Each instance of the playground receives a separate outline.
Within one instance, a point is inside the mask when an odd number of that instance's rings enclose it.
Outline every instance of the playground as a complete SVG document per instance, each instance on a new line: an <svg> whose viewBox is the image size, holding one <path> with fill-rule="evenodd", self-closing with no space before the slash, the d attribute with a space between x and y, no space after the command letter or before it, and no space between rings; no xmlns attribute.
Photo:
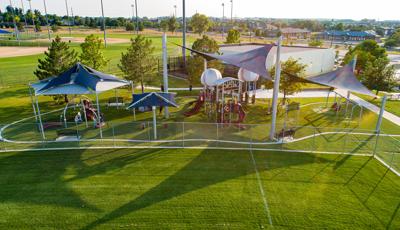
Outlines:
<svg viewBox="0 0 400 230"><path fill-rule="evenodd" d="M0 210L8 210L13 204L24 210L15 213L7 212L0 220L7 227L23 228L27 226L90 229L105 229L116 226L123 228L156 228L161 225L167 228L286 228L335 226L339 228L352 228L397 229L400 225L399 211L400 127L365 107L347 94L349 83L344 86L333 80L341 76L352 77L353 64L310 79L321 84L322 88L306 90L276 105L277 111L274 119L273 89L264 89L259 85L260 78L269 78L265 71L246 65L260 59L243 54L213 56L238 65L239 70L236 75L224 76L218 70L205 67L198 87L193 92L181 86L183 81L164 74L160 81L163 87L149 87L142 93L129 82L106 72L98 71L78 63L59 76L13 89L2 89L0 103L9 105L0 111L0 116L5 124L0 124L0 158L2 185L7 189L2 192ZM358 84L353 93L372 95ZM54 104L52 96L60 97L66 104ZM16 222L34 211L35 217ZM34 184L29 189L21 188L25 183ZM245 55L248 62L236 57ZM326 85L327 79L337 85Z"/></svg>

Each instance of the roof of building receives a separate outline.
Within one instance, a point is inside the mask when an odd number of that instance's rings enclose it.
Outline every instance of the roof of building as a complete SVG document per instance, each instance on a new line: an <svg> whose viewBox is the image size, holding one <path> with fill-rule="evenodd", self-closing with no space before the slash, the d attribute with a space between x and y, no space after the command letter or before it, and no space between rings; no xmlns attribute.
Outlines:
<svg viewBox="0 0 400 230"><path fill-rule="evenodd" d="M377 34L370 32L372 31L341 31L333 30L331 31L327 31L323 32L323 34L331 36L340 36L357 37L375 37L376 35Z"/></svg>

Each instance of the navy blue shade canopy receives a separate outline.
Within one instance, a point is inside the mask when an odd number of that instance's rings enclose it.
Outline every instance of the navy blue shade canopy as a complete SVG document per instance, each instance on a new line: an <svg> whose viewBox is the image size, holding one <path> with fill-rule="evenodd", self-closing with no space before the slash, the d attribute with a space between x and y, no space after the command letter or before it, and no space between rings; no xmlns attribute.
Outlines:
<svg viewBox="0 0 400 230"><path fill-rule="evenodd" d="M114 76L103 73L86 66L80 63L77 63L72 67L58 76L43 80L37 83L31 84L31 85L35 90L35 95L80 95L100 93L106 91L131 84L128 81L120 79Z"/></svg>
<svg viewBox="0 0 400 230"><path fill-rule="evenodd" d="M355 59L353 61L343 67L337 69L337 70L327 73L323 74L313 77L306 78L306 80L315 83L322 85L329 86L334 88L346 90L352 92L370 96L375 97L377 96L374 94L359 81L355 75L353 69L355 63Z"/></svg>
<svg viewBox="0 0 400 230"><path fill-rule="evenodd" d="M213 54L201 52L186 47L180 46L205 58L207 60L213 60L217 59L231 65L248 70L249 71L257 74L266 79L271 80L272 79L267 69L266 64L267 57L269 53L274 45L265 45L265 46L252 50L240 53L223 55Z"/></svg>
<svg viewBox="0 0 400 230"><path fill-rule="evenodd" d="M1 30L0 28L0 34L11 34L13 33L5 30Z"/></svg>
<svg viewBox="0 0 400 230"><path fill-rule="evenodd" d="M133 94L133 100L129 106L126 108L130 109L144 107L151 107L155 106L156 107L170 107L170 106L174 107L178 107L178 106L175 101L175 94L169 93L161 93L154 92L150 93L138 94Z"/></svg>

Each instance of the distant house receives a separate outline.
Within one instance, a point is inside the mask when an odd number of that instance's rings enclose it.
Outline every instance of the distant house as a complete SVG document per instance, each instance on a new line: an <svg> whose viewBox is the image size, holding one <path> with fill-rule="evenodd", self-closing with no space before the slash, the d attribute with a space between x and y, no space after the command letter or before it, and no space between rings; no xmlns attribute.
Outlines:
<svg viewBox="0 0 400 230"><path fill-rule="evenodd" d="M280 32L282 36L286 39L307 39L311 37L311 31L310 31L306 29L293 28L289 27L285 28L278 29L280 28L270 25L269 25L265 31L265 36L268 37L277 37Z"/></svg>
<svg viewBox="0 0 400 230"><path fill-rule="evenodd" d="M345 42L348 41L357 41L372 40L376 40L379 38L374 31L325 31L325 32L318 34L316 38L326 40L341 41Z"/></svg>

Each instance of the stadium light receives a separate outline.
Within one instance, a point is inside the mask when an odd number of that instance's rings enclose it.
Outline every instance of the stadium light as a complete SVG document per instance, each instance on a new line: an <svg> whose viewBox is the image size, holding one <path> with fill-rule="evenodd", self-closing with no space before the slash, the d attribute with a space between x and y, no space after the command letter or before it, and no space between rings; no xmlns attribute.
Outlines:
<svg viewBox="0 0 400 230"><path fill-rule="evenodd" d="M222 7L223 11L222 16L222 24L221 22L222 28L222 39L224 36L225 30L224 25L225 11L225 5L226 4L222 3Z"/></svg>
<svg viewBox="0 0 400 230"><path fill-rule="evenodd" d="M34 27L34 32L37 33L35 21L34 17L34 13L32 9L31 0L28 0L31 14L32 18L32 22Z"/></svg>
<svg viewBox="0 0 400 230"><path fill-rule="evenodd" d="M67 0L65 0L66 9L67 13L67 20L69 27L69 33L70 37L72 32L71 31L71 26L69 14L69 9Z"/></svg>
<svg viewBox="0 0 400 230"><path fill-rule="evenodd" d="M102 18L103 29L104 35L104 42L106 48L107 46L107 40L106 31L105 20L104 13L103 0L101 0L101 4Z"/></svg>
<svg viewBox="0 0 400 230"><path fill-rule="evenodd" d="M25 11L23 0L21 0L22 9L24 17L25 26L26 30L27 33L28 31L27 29L28 25L26 16Z"/></svg>
<svg viewBox="0 0 400 230"><path fill-rule="evenodd" d="M138 36L139 32L139 24L138 11L138 7L137 0L135 0L135 4L136 18L136 33Z"/></svg>
<svg viewBox="0 0 400 230"><path fill-rule="evenodd" d="M45 13L46 25L47 23L48 36L49 40L51 40L50 27L48 17L47 11L47 7L46 0L43 0Z"/></svg>

